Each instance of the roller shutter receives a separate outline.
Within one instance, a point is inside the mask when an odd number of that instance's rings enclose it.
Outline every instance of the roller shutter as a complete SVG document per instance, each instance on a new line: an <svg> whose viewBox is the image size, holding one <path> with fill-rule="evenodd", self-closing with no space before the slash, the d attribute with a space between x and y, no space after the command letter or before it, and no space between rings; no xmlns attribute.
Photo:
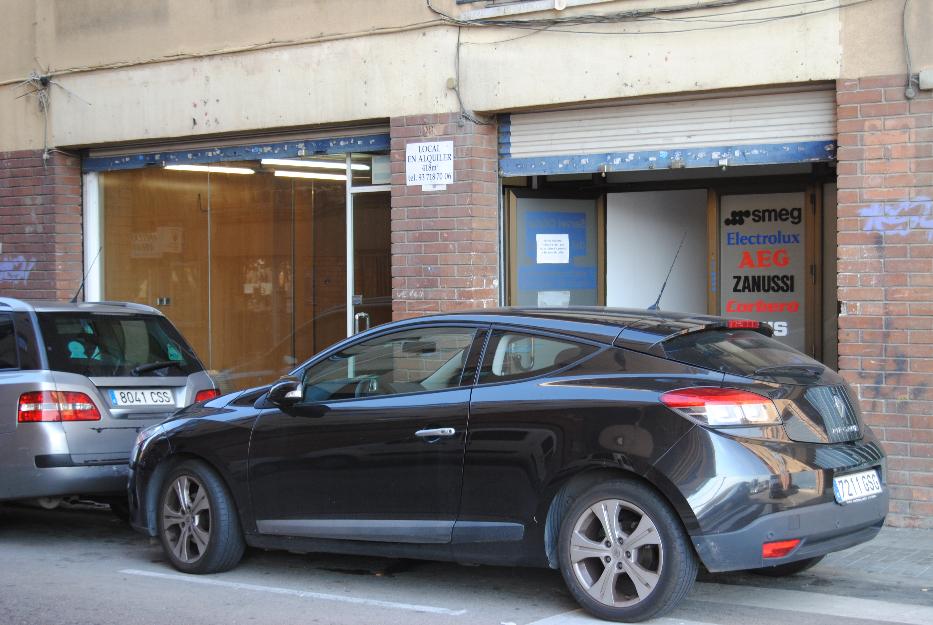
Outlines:
<svg viewBox="0 0 933 625"><path fill-rule="evenodd" d="M829 161L835 158L836 107L834 89L822 87L790 91L725 93L699 98L672 98L617 105L504 115L500 120L500 162L503 175L524 175L721 166Z"/></svg>

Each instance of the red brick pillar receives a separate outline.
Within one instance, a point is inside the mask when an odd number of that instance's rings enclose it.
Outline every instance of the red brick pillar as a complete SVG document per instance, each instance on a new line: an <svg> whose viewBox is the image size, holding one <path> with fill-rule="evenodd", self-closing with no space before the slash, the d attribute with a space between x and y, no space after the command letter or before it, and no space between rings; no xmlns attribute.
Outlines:
<svg viewBox="0 0 933 625"><path fill-rule="evenodd" d="M431 313L498 306L498 226L497 143L496 126L475 124L454 114L399 117L391 119L392 215L392 255L393 319L400 319ZM413 142L448 141L454 141L454 183L442 191L422 191L421 186L406 186L405 173L406 144Z"/></svg>
<svg viewBox="0 0 933 625"><path fill-rule="evenodd" d="M54 152L48 162L43 162L41 151L0 152L0 265L0 295L36 299L70 299L81 283L83 263L80 159Z"/></svg>
<svg viewBox="0 0 933 625"><path fill-rule="evenodd" d="M839 370L856 388L867 420L881 438L889 456L889 480L892 498L889 524L933 528L933 201L933 98L929 91L920 92L912 101L905 100L906 75L838 81L838 295L843 307L839 322Z"/></svg>

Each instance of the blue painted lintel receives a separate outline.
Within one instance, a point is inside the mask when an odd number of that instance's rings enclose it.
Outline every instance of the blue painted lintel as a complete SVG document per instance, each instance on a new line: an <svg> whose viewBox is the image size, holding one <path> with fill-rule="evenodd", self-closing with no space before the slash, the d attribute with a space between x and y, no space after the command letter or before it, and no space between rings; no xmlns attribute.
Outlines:
<svg viewBox="0 0 933 625"><path fill-rule="evenodd" d="M85 172L95 172L134 169L152 166L161 166L177 164L199 164L262 159L260 158L290 158L323 154L337 154L351 152L381 152L389 150L390 144L389 134L370 135L247 145L162 152L139 153L130 155L87 158L83 159L82 167Z"/></svg>
<svg viewBox="0 0 933 625"><path fill-rule="evenodd" d="M650 170L655 169L718 167L724 164L730 166L780 164L811 162L835 161L836 143L830 140L791 143L704 147L680 149L604 153L596 154L533 157L508 157L508 145L502 145L500 136L500 174L505 176L549 175Z"/></svg>

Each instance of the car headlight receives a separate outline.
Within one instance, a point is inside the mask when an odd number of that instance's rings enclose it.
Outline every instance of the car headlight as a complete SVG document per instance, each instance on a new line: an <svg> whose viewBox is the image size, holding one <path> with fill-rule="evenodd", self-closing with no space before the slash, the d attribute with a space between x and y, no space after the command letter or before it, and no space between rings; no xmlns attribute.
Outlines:
<svg viewBox="0 0 933 625"><path fill-rule="evenodd" d="M136 463L149 443L162 431L162 424L146 427L138 433L130 453L129 463L132 468Z"/></svg>

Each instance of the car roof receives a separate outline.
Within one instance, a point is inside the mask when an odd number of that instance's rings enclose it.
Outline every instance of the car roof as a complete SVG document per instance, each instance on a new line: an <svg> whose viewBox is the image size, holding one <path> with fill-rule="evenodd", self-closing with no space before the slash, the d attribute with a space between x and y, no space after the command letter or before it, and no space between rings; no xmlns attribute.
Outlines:
<svg viewBox="0 0 933 625"><path fill-rule="evenodd" d="M146 305L129 302L64 302L49 300L30 300L0 297L0 312L4 309L21 312L91 312L113 314L163 314L157 309Z"/></svg>
<svg viewBox="0 0 933 625"><path fill-rule="evenodd" d="M652 346L674 336L725 325L728 321L721 317L688 313L626 308L592 307L543 308L504 307L475 310L409 319L412 324L421 321L446 322L474 322L516 326L524 328L551 331L605 343L610 343L643 351L649 351Z"/></svg>

